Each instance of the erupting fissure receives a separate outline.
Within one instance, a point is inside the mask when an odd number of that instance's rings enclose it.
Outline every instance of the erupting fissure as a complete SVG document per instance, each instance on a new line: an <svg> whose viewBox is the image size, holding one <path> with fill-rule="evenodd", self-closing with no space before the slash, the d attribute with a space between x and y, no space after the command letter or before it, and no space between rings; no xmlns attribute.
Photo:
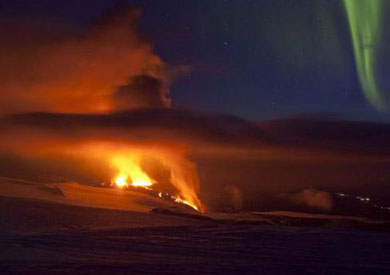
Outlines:
<svg viewBox="0 0 390 275"><path fill-rule="evenodd" d="M142 169L141 162L141 154L137 153L132 154L127 152L117 153L112 155L110 159L111 164L117 172L116 176L111 180L111 185L116 187L120 189L126 189L132 187L136 187L157 191L151 187L157 182L153 179ZM175 203L184 204L200 212L201 210L199 207L200 203L197 197L192 198L193 194L189 192L189 197L193 199L194 202L198 202L198 204L192 202L181 195L175 196L168 194L166 197L158 196L164 199L168 198ZM185 187L187 183L183 182L180 183L183 187L181 191L189 191ZM177 183L177 179L175 182Z"/></svg>
<svg viewBox="0 0 390 275"><path fill-rule="evenodd" d="M168 200L178 203L187 205L199 212L204 212L200 199L198 198L199 190L199 182L195 164L187 158L186 151L178 148L158 146L130 146L125 144L102 142L93 142L83 145L77 148L77 155L82 154L102 162L110 168L111 186L121 189L136 188L141 188L149 190L151 195L158 197L159 192L167 194L160 198ZM159 171L164 171L162 176Z"/></svg>
<svg viewBox="0 0 390 275"><path fill-rule="evenodd" d="M129 187L129 181L131 182L130 185L136 187L142 187L146 189L150 189L149 186L151 186L153 183L149 181L132 180L131 177L125 174L120 174L112 181L115 185L115 186L122 189L123 188Z"/></svg>
<svg viewBox="0 0 390 275"><path fill-rule="evenodd" d="M153 190L148 186L152 186L153 184L151 180L133 180L132 181L131 176L121 173L111 181L113 186L114 184L117 188L121 189L128 188L131 186L136 187L141 187L149 190ZM171 201L189 206L197 211L200 211L198 207L179 197L176 197L168 194L168 197L173 200ZM163 198L160 191L158 197ZM145 173L146 177L148 176Z"/></svg>

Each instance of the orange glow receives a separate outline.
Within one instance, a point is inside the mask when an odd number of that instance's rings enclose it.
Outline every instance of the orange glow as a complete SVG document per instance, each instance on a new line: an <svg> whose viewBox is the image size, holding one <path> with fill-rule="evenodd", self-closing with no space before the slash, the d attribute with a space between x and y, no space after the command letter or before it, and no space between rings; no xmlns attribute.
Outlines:
<svg viewBox="0 0 390 275"><path fill-rule="evenodd" d="M149 187L153 185L153 181L142 169L139 164L139 160L136 155L119 154L112 157L111 162L119 171L119 173L113 181L117 187L121 189L129 187L128 181L130 181L132 186L137 187L141 187L147 189L152 189ZM195 205L186 200L179 197L171 196L171 198L174 202L187 205L198 211L200 209ZM157 196L162 197L161 191Z"/></svg>
<svg viewBox="0 0 390 275"><path fill-rule="evenodd" d="M108 171L111 171L111 185L122 190L131 187L138 187L155 191L157 196L163 199L168 199L174 202L187 205L200 212L204 212L201 202L198 197L199 187L199 182L195 164L188 160L184 151L177 149L160 147L151 145L146 147L144 146L131 146L123 144L116 144L105 142L91 142L78 148L77 155L83 154L95 159L102 159L107 165ZM169 174L168 183L172 185L177 192L176 194L168 194L158 182L144 169L149 169L143 165L147 165L147 160L144 164L142 160L146 160L152 158Z"/></svg>
<svg viewBox="0 0 390 275"><path fill-rule="evenodd" d="M117 176L114 180L114 182L118 188L121 188L128 187L127 181L127 177L124 175L121 175Z"/></svg>
<svg viewBox="0 0 390 275"><path fill-rule="evenodd" d="M147 189L151 189L148 187L153 185L152 179L143 171L138 162L137 157L130 155L115 155L111 160L112 165L119 170L119 173L113 181L118 188L123 188L129 186L128 182L135 187L142 187Z"/></svg>
<svg viewBox="0 0 390 275"><path fill-rule="evenodd" d="M172 197L176 203L179 203L187 205L191 207L197 211L200 211L198 207L195 205L194 205L187 201L177 197Z"/></svg>
<svg viewBox="0 0 390 275"><path fill-rule="evenodd" d="M117 175L113 181L118 188L130 187L128 186L140 187L151 190L155 182L143 169L141 165L141 159L147 155L151 155L159 160L163 166L169 170L171 175L170 182L179 190L179 194L176 196L171 196L171 199L177 203L184 204L189 206L198 211L202 212L201 204L197 195L198 181L194 165L180 155L174 152L170 152L168 153L157 149L153 150L150 148L141 150L138 148L136 149L122 148L118 150L109 150L110 154L109 160L113 168L117 170Z"/></svg>

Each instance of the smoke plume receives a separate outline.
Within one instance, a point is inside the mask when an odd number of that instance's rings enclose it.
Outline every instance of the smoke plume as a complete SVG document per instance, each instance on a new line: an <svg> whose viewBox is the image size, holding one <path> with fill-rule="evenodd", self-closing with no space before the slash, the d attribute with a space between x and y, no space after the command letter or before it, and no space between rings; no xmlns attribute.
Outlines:
<svg viewBox="0 0 390 275"><path fill-rule="evenodd" d="M91 112L105 112L123 108L169 106L168 91L164 79L164 65L160 58L154 53L152 44L143 38L136 29L141 10L129 5L121 3L106 11L97 18L84 32L76 31L70 27L48 19L41 19L38 23L36 19L0 18L0 28L3 42L0 47L0 78L2 97L0 104L1 113L35 111L76 112L82 113Z"/></svg>

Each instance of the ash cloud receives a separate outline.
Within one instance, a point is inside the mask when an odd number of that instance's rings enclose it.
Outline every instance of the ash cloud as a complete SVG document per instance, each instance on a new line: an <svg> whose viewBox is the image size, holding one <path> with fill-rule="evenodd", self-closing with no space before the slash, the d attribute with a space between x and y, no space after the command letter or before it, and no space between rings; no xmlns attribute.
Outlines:
<svg viewBox="0 0 390 275"><path fill-rule="evenodd" d="M145 107L168 106L168 90L165 83L165 65L153 51L153 45L140 34L137 29L137 24L140 14L140 10L122 2L104 12L83 32L51 19L21 18L0 17L0 27L3 42L0 46L0 78L2 97L0 104L1 113L9 113L35 111L70 112L105 112L124 107L118 101L125 100L125 107ZM124 89L127 84L129 88Z"/></svg>

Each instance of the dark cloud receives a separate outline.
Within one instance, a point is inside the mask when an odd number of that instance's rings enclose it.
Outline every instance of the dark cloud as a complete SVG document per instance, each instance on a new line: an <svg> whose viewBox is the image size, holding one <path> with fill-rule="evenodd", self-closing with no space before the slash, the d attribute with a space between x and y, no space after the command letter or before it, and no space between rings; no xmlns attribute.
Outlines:
<svg viewBox="0 0 390 275"><path fill-rule="evenodd" d="M117 87L113 95L115 109L121 110L125 110L130 108L151 107L157 108L160 107L170 107L170 99L168 98L169 90L165 83L162 79L147 75L138 75L131 78L126 85L124 85Z"/></svg>
<svg viewBox="0 0 390 275"><path fill-rule="evenodd" d="M144 142L175 143L181 145L185 144L191 147L198 147L202 145L244 148L269 144L276 144L254 123L232 116L216 115L172 109L158 108L138 109L107 114L75 114L53 113L36 113L12 115L3 118L2 123L3 129L8 132L28 131L34 133L43 138L47 134L60 140L85 139L104 139Z"/></svg>
<svg viewBox="0 0 390 275"><path fill-rule="evenodd" d="M390 156L390 125L374 123L327 120L293 119L256 123L233 116L227 115L215 115L199 112L161 108L150 108L146 109L136 109L119 112L100 114L33 113L12 115L4 117L1 121L1 126L9 133L14 129L26 130L41 134L48 133L55 135L60 139L84 138L119 139L142 142L149 141L185 144L191 147L199 147L204 146L229 149L248 149L254 152L271 148L275 153L281 150L284 154L291 155L298 153L295 157L299 158L304 156L315 157L314 152L321 158L328 154L341 157L347 157L352 156L359 157L386 158Z"/></svg>
<svg viewBox="0 0 390 275"><path fill-rule="evenodd" d="M313 116L309 118L305 116L296 118L263 122L259 124L260 128L270 135L282 138L289 141L296 146L303 146L316 149L323 149L333 151L337 151L344 154L353 153L378 156L389 156L390 152L390 125L383 123L362 122L352 121L346 121L340 120L335 117L326 119Z"/></svg>

